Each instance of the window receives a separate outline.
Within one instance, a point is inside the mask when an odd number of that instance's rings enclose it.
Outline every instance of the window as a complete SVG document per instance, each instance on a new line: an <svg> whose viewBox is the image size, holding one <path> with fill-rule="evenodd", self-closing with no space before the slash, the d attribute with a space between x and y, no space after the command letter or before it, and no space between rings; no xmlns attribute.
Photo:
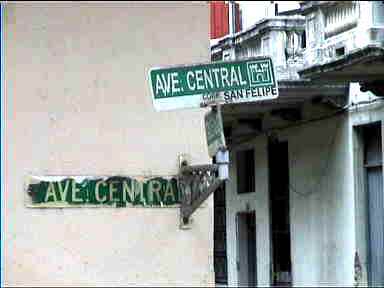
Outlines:
<svg viewBox="0 0 384 288"><path fill-rule="evenodd" d="M271 223L270 223L272 243L272 281L273 285L284 286L290 286L292 282L291 255L291 244L290 240L291 236L290 227L290 214L289 191L289 177L288 142L272 141L272 138L268 146L269 176L270 198L270 211Z"/></svg>
<svg viewBox="0 0 384 288"><path fill-rule="evenodd" d="M255 173L254 152L253 148L248 150L238 151L236 159L237 159L236 165L237 167L237 188L238 194L249 193L255 191Z"/></svg>
<svg viewBox="0 0 384 288"><path fill-rule="evenodd" d="M301 35L301 48L304 49L306 48L306 33L304 30Z"/></svg>
<svg viewBox="0 0 384 288"><path fill-rule="evenodd" d="M379 122L366 126L363 128L364 148L364 163L368 205L368 224L368 286L384 286L384 271L382 268L384 264L384 206L383 183L383 153L382 146L381 123Z"/></svg>
<svg viewBox="0 0 384 288"><path fill-rule="evenodd" d="M344 46L342 47L336 48L335 51L336 57L344 56L345 54L345 48Z"/></svg>
<svg viewBox="0 0 384 288"><path fill-rule="evenodd" d="M214 193L214 260L215 282L217 284L227 284L227 259L226 236L226 214L225 191L225 184L222 184Z"/></svg>

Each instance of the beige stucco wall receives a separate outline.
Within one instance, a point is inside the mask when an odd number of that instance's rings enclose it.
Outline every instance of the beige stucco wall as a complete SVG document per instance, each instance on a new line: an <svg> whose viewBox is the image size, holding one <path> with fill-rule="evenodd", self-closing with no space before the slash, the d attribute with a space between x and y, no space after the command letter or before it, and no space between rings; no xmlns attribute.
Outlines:
<svg viewBox="0 0 384 288"><path fill-rule="evenodd" d="M189 153L193 164L209 163L203 128L204 110L200 109L166 112L155 112L152 105L147 78L148 69L153 66L209 61L209 8L207 2L181 3L74 3L6 3L5 14L6 132L5 245L5 284L10 286L21 285L44 286L74 285L78 286L97 285L103 286L136 285L207 285L213 283L213 219L212 198L207 199L209 204L195 213L192 229L185 231L179 229L179 208L99 208L31 209L24 206L24 180L29 174L42 175L171 175L177 173L177 153Z"/></svg>

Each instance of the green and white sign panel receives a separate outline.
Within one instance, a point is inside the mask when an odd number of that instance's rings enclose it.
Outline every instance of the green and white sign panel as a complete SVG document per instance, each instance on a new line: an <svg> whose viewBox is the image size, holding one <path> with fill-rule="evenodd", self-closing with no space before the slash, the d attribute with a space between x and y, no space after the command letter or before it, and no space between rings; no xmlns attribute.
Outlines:
<svg viewBox="0 0 384 288"><path fill-rule="evenodd" d="M132 206L147 207L170 207L180 204L180 194L176 177L155 177L151 178L118 176L101 176L97 177L91 176L28 176L26 186L26 207L43 208L78 207L128 207Z"/></svg>
<svg viewBox="0 0 384 288"><path fill-rule="evenodd" d="M206 137L208 148L208 153L211 158L215 155L220 148L225 146L225 141L221 114L218 110L214 109L209 112L205 115L205 125Z"/></svg>
<svg viewBox="0 0 384 288"><path fill-rule="evenodd" d="M161 68L152 68L149 72L149 79L153 102L155 110L159 111L189 108L199 108L202 104L216 100L225 104L248 102L254 102L277 98L278 94L277 82L273 65L270 57L258 57L240 61L230 61L216 62L205 64L186 65Z"/></svg>

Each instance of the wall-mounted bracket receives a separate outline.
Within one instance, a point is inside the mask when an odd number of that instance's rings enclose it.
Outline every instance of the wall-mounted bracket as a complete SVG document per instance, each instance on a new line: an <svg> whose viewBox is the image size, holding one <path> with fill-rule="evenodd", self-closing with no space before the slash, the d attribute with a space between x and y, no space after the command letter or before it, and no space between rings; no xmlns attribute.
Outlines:
<svg viewBox="0 0 384 288"><path fill-rule="evenodd" d="M201 106L211 106L211 111L205 117L205 122L208 150L209 155L216 158L216 164L198 165L191 166L185 156L179 155L179 173L178 177L179 189L181 191L180 224L181 229L191 229L191 221L190 217L199 206L228 178L229 167L229 152L226 148L221 115L220 100L217 93L215 93L213 102L207 103Z"/></svg>
<svg viewBox="0 0 384 288"><path fill-rule="evenodd" d="M179 184L181 193L181 202L180 213L181 223L180 227L184 229L190 228L190 217L199 206L228 178L228 150L221 150L216 157L218 163L216 164L201 165L189 166L185 160L180 168L179 177Z"/></svg>

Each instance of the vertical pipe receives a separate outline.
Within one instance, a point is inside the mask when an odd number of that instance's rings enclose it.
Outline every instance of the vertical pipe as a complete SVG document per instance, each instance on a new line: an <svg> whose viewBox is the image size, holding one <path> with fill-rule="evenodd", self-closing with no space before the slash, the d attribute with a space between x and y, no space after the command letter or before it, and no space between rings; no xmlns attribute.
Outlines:
<svg viewBox="0 0 384 288"><path fill-rule="evenodd" d="M241 20L239 4L237 2L235 5L235 30L236 34L237 32L241 31Z"/></svg>
<svg viewBox="0 0 384 288"><path fill-rule="evenodd" d="M229 3L229 35L232 36L235 34L235 2L232 0L230 0Z"/></svg>
<svg viewBox="0 0 384 288"><path fill-rule="evenodd" d="M230 33L229 22L229 7L228 3L224 3L223 5L222 14L223 12L222 16L221 21L223 29L222 30L222 36L228 35Z"/></svg>

